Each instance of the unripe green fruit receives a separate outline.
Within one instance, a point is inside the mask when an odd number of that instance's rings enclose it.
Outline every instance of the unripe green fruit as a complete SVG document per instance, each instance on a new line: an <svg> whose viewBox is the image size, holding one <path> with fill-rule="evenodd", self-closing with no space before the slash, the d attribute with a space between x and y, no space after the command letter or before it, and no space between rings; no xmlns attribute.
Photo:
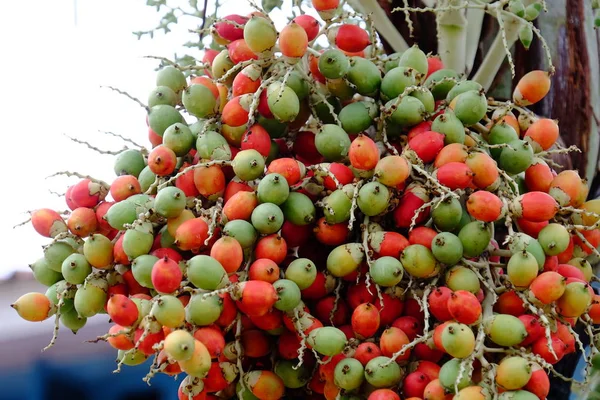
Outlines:
<svg viewBox="0 0 600 400"><path fill-rule="evenodd" d="M442 232L435 236L432 242L431 250L435 258L440 262L447 265L454 265L459 262L463 255L463 246L461 240L455 235L449 232Z"/></svg>
<svg viewBox="0 0 600 400"><path fill-rule="evenodd" d="M523 323L519 318L506 314L497 314L484 322L486 333L491 340L498 345L507 347L514 346L522 342L527 336L527 331Z"/></svg>
<svg viewBox="0 0 600 400"><path fill-rule="evenodd" d="M275 308L281 311L287 312L292 310L300 304L301 300L301 293L299 288L297 284L290 280L284 279L280 279L273 283L273 287L274 287L279 297L278 301L274 305Z"/></svg>
<svg viewBox="0 0 600 400"><path fill-rule="evenodd" d="M433 131L444 134L444 144L447 145L453 143L457 143L464 144L465 138L465 129L462 123L452 111L446 111L445 113L438 116L432 124L431 129Z"/></svg>
<svg viewBox="0 0 600 400"><path fill-rule="evenodd" d="M460 371L460 367L461 359L453 358L445 363L441 368L439 372L439 377L440 383L445 389L451 393L455 393L455 383L459 375ZM469 374L463 372L461 379L458 383L458 391L470 385L471 381Z"/></svg>
<svg viewBox="0 0 600 400"><path fill-rule="evenodd" d="M458 236L463 245L464 255L468 257L477 257L485 251L491 240L491 232L490 225L480 221L473 221L464 226L459 232Z"/></svg>
<svg viewBox="0 0 600 400"><path fill-rule="evenodd" d="M186 110L191 114L198 118L205 118L213 116L218 111L219 105L212 91L207 86L200 84L192 84L183 91L182 98L182 102Z"/></svg>
<svg viewBox="0 0 600 400"><path fill-rule="evenodd" d="M152 107L156 105L160 105L162 104L169 105L174 107L178 101L178 96L172 89L167 86L158 86L150 92L147 103L148 107Z"/></svg>
<svg viewBox="0 0 600 400"><path fill-rule="evenodd" d="M310 379L310 372L305 364L303 364L297 367L295 361L282 359L275 364L274 372L283 380L285 388L296 389L304 387Z"/></svg>
<svg viewBox="0 0 600 400"><path fill-rule="evenodd" d="M397 362L391 362L390 358L382 356L378 356L370 360L365 367L365 377L367 382L375 388L379 388L390 387L396 384L401 380L403 374Z"/></svg>
<svg viewBox="0 0 600 400"><path fill-rule="evenodd" d="M385 287L391 287L397 285L402 280L404 269L400 261L393 257L385 256L377 259L370 267L370 275L374 282L379 285Z"/></svg>
<svg viewBox="0 0 600 400"><path fill-rule="evenodd" d="M285 274L285 278L294 282L298 285L299 289L302 290L306 289L312 285L316 278L317 274L317 269L314 263L310 260L306 258L298 258L290 263L286 269Z"/></svg>
<svg viewBox="0 0 600 400"><path fill-rule="evenodd" d="M317 151L329 161L339 161L347 156L351 143L347 133L339 126L332 124L324 124L315 137L315 144Z"/></svg>
<svg viewBox="0 0 600 400"><path fill-rule="evenodd" d="M435 100L441 100L446 98L451 89L455 86L459 76L457 72L453 70L449 69L442 69L433 73L425 80L424 85L429 88L434 96Z"/></svg>
<svg viewBox="0 0 600 400"><path fill-rule="evenodd" d="M328 356L334 356L342 352L347 342L346 335L338 328L326 326L318 328L311 331L307 338L307 344L319 353Z"/></svg>
<svg viewBox="0 0 600 400"><path fill-rule="evenodd" d="M464 125L468 126L473 125L480 121L485 115L487 111L487 100L484 94L478 91L470 90L459 95L455 99L456 103L454 107L454 112L456 116Z"/></svg>
<svg viewBox="0 0 600 400"><path fill-rule="evenodd" d="M257 150L251 149L247 149L239 152L235 157L232 163L232 166L236 176L245 181L250 181L256 179L262 175L264 171L265 162L263 157Z"/></svg>
<svg viewBox="0 0 600 400"><path fill-rule="evenodd" d="M170 126L176 123L181 123L185 124L185 120L178 110L169 105L157 105L150 108L148 116L148 122L151 129L158 135L162 137L166 129ZM133 174L131 175L138 176Z"/></svg>
<svg viewBox="0 0 600 400"><path fill-rule="evenodd" d="M303 193L295 192L291 192L285 202L280 206L286 220L295 225L306 225L312 223L316 217L316 209L311 199Z"/></svg>
<svg viewBox="0 0 600 400"><path fill-rule="evenodd" d="M415 45L404 51L398 63L398 67L408 67L414 69L424 76L427 75L428 69L428 63L426 54L416 45Z"/></svg>
<svg viewBox="0 0 600 400"><path fill-rule="evenodd" d="M342 51L335 49L329 49L319 56L319 62L318 64L319 70L323 76L329 79L337 79L343 77L347 73L350 68L350 63L348 58Z"/></svg>
<svg viewBox="0 0 600 400"><path fill-rule="evenodd" d="M546 255L550 256L554 256L559 254L566 250L570 242L570 235L567 229L562 225L555 223L551 223L543 228L539 233L537 239Z"/></svg>
<svg viewBox="0 0 600 400"><path fill-rule="evenodd" d="M449 197L438 204L432 211L431 215L434 225L441 231L452 231L459 226L463 213L463 209L458 199L453 197Z"/></svg>
<svg viewBox="0 0 600 400"><path fill-rule="evenodd" d="M353 390L359 388L362 384L365 378L364 373L364 368L360 361L354 358L347 358L340 361L336 366L334 372L334 383L340 388L346 390Z"/></svg>
<svg viewBox="0 0 600 400"><path fill-rule="evenodd" d="M341 245L333 249L330 253L327 259L327 269L334 277L342 277L355 271L359 266L361 264L364 257L364 250L361 244L355 243L346 243L348 244Z"/></svg>

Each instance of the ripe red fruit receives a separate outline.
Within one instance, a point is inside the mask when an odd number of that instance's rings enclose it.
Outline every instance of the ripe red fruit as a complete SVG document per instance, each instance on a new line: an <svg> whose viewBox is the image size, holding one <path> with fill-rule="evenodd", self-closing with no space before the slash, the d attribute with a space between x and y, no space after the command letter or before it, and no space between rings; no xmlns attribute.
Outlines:
<svg viewBox="0 0 600 400"><path fill-rule="evenodd" d="M470 194L466 204L467 210L472 217L480 221L489 222L497 221L502 216L503 206L502 200L493 193L482 190Z"/></svg>
<svg viewBox="0 0 600 400"><path fill-rule="evenodd" d="M458 290L452 293L448 302L448 309L454 319L461 323L469 325L475 323L480 317L482 312L482 308L480 303L476 296L470 292L463 290Z"/></svg>
<svg viewBox="0 0 600 400"><path fill-rule="evenodd" d="M568 264L559 264L556 271L558 274L565 278L574 278L582 280L580 281L585 281L585 276L583 272L578 268L572 265ZM544 286L542 286L537 289L540 293L544 290L551 289ZM559 283L559 278L552 275L555 280L555 285ZM566 284L566 281L563 281L563 284ZM554 287L556 286L551 286Z"/></svg>
<svg viewBox="0 0 600 400"><path fill-rule="evenodd" d="M409 141L416 136L422 133L426 132L431 131L432 121L424 121L410 128L407 135L408 141ZM466 158L466 153L465 156Z"/></svg>
<svg viewBox="0 0 600 400"><path fill-rule="evenodd" d="M538 191L532 191L524 194L515 199L512 204L513 214L514 217L521 217L533 222L540 222L547 221L553 218L559 208L558 204L554 198L546 193Z"/></svg>
<svg viewBox="0 0 600 400"><path fill-rule="evenodd" d="M75 235L80 237L84 237L88 236L96 231L97 225L97 220L95 211L93 209L84 207L77 207L71 214L67 222L67 225L70 231ZM62 220L57 224L60 226Z"/></svg>
<svg viewBox="0 0 600 400"><path fill-rule="evenodd" d="M436 71L444 68L443 62L439 56L431 56L427 57L428 66L427 75L426 77L429 77L432 73L436 72Z"/></svg>
<svg viewBox="0 0 600 400"><path fill-rule="evenodd" d="M423 325L421 321L411 316L403 316L396 319L392 324L392 326L400 329L408 336L411 341L415 339L418 335L422 334L423 330Z"/></svg>
<svg viewBox="0 0 600 400"><path fill-rule="evenodd" d="M333 43L340 49L347 52L358 52L364 50L370 43L369 34L363 29L357 25L349 24L344 24L333 29L328 32L328 38L330 38L330 42Z"/></svg>
<svg viewBox="0 0 600 400"><path fill-rule="evenodd" d="M194 170L189 170L176 178L175 182L175 186L183 191L186 197L196 197L199 193L194 181ZM183 172L183 171L192 164L184 163L181 167L178 172L179 173Z"/></svg>
<svg viewBox="0 0 600 400"><path fill-rule="evenodd" d="M243 250L240 244L236 239L227 236L223 236L216 241L211 248L209 255L219 261L227 273L230 274L236 272L242 264L243 260Z"/></svg>
<svg viewBox="0 0 600 400"><path fill-rule="evenodd" d="M379 345L381 350L382 355L390 358L396 353L402 350L402 348L410 342L410 340L404 331L395 327L390 327L383 332L381 336ZM411 354L410 349L407 349L404 354L400 355L395 359L399 362L409 359Z"/></svg>
<svg viewBox="0 0 600 400"><path fill-rule="evenodd" d="M551 182L554 178L554 174L550 168L544 161L536 159L529 168L525 171L525 183L529 191L539 191L547 193L549 190Z"/></svg>
<svg viewBox="0 0 600 400"><path fill-rule="evenodd" d="M285 330L279 337L277 342L278 354L283 358L288 360L292 360L298 358L298 351L300 348L300 340L296 334L292 332Z"/></svg>
<svg viewBox="0 0 600 400"><path fill-rule="evenodd" d="M380 324L380 318L378 309L372 303L363 303L353 310L351 321L352 328L356 336L360 338L368 338L373 336L379 328Z"/></svg>
<svg viewBox="0 0 600 400"><path fill-rule="evenodd" d="M307 38L309 42L315 39L319 31L320 26L318 21L313 17L307 14L294 17L293 21L302 27L305 31L307 35Z"/></svg>
<svg viewBox="0 0 600 400"><path fill-rule="evenodd" d="M542 150L547 150L555 143L559 136L559 129L557 121L546 118L541 118L531 124L525 133L524 137L529 138L539 145Z"/></svg>
<svg viewBox="0 0 600 400"><path fill-rule="evenodd" d="M137 306L133 301L123 294L116 294L111 296L107 303L107 312L113 322L124 327L127 327L133 325L137 321L139 313Z"/></svg>
<svg viewBox="0 0 600 400"><path fill-rule="evenodd" d="M525 327L527 332L527 337L519 344L522 346L528 346L540 338L544 336L545 332L545 328L541 325L539 319L535 316L529 314L525 314L518 317L521 321Z"/></svg>
<svg viewBox="0 0 600 400"><path fill-rule="evenodd" d="M550 271L544 272L536 277L531 283L529 287L531 292L538 300L544 304L549 304L559 299L565 291L566 285L566 278L560 273ZM562 264L567 268L567 264ZM575 266L575 270L579 271Z"/></svg>
<svg viewBox="0 0 600 400"><path fill-rule="evenodd" d="M227 221L237 220L235 219L249 220L253 211L258 205L258 200L255 192L240 191L233 195L225 204L223 208L223 214L227 219Z"/></svg>
<svg viewBox="0 0 600 400"><path fill-rule="evenodd" d="M301 291L302 299L308 299L313 300L322 298L330 292L335 288L335 280L331 279L328 279L326 275L321 271L317 271L316 277L312 284L308 288Z"/></svg>
<svg viewBox="0 0 600 400"><path fill-rule="evenodd" d="M528 391L536 395L541 400L545 399L548 395L550 391L550 383L548 375L538 364L533 364L532 369L533 371L530 379L523 389Z"/></svg>
<svg viewBox="0 0 600 400"><path fill-rule="evenodd" d="M118 202L124 200L132 195L141 193L141 188L140 184L138 180L135 176L129 175L123 175L116 178L112 183L110 187L110 193L114 200Z"/></svg>
<svg viewBox="0 0 600 400"><path fill-rule="evenodd" d="M153 173L159 176L164 176L169 175L174 172L177 162L177 157L174 151L167 147L163 145L159 145L152 150L148 156L148 166Z"/></svg>
<svg viewBox="0 0 600 400"><path fill-rule="evenodd" d="M314 307L315 316L325 325L341 326L347 323L350 313L347 303L341 298L336 303L335 296L327 296L318 301L315 308ZM334 308L335 306L335 312L332 312Z"/></svg>
<svg viewBox="0 0 600 400"><path fill-rule="evenodd" d="M223 197L225 203L227 203L232 196L241 191L253 192L254 190L246 183L234 180L231 180L227 185L224 192Z"/></svg>
<svg viewBox="0 0 600 400"><path fill-rule="evenodd" d="M403 386L404 396L407 398L414 397L418 398L422 398L424 394L425 388L430 381L430 378L422 372L415 371L407 375L404 380Z"/></svg>
<svg viewBox="0 0 600 400"><path fill-rule="evenodd" d="M221 42L220 44L224 44L227 42L243 38L243 27L248 19L248 18L237 14L234 14L223 17L221 22L217 22L213 27L214 31L218 36L226 41L225 43ZM236 24L229 23L226 21L230 21Z"/></svg>
<svg viewBox="0 0 600 400"><path fill-rule="evenodd" d="M424 312L421 308L420 304L413 298L405 299L405 303L404 316L410 316L416 319L421 322L424 321L425 315L424 317ZM403 329L406 333L408 332Z"/></svg>
<svg viewBox="0 0 600 400"><path fill-rule="evenodd" d="M466 164L461 162L450 162L443 165L436 171L439 183L447 187L452 190L460 189L464 189L471 186L474 174Z"/></svg>
<svg viewBox="0 0 600 400"><path fill-rule="evenodd" d="M559 339L565 344L565 354L569 354L576 351L576 342L574 336L569 329L565 324L561 322L557 322L557 329L556 334Z"/></svg>
<svg viewBox="0 0 600 400"><path fill-rule="evenodd" d="M264 157L268 157L271 147L271 139L269 134L262 126L258 124L254 124L250 129L246 131L242 137L241 144L241 150L253 149L257 151Z"/></svg>
<svg viewBox="0 0 600 400"><path fill-rule="evenodd" d="M410 231L409 236L409 244L420 244L430 249L432 245L433 239L437 236L438 232L428 227L422 226L421 227L417 227Z"/></svg>
<svg viewBox="0 0 600 400"><path fill-rule="evenodd" d="M270 343L269 338L266 333L260 330L253 329L242 331L241 338L241 343L243 347L244 351L244 355L249 357L256 358L262 357L270 353Z"/></svg>
<svg viewBox="0 0 600 400"><path fill-rule="evenodd" d="M199 327L193 334L194 338L199 341L205 345L210 354L212 359L218 358L222 353L226 343L223 334L219 328L215 326L208 326L204 327Z"/></svg>
<svg viewBox="0 0 600 400"><path fill-rule="evenodd" d="M108 331L109 336L106 341L115 349L124 351L132 349L135 345L132 338L130 334L124 332L127 330L122 326L115 324Z"/></svg>
<svg viewBox="0 0 600 400"><path fill-rule="evenodd" d="M366 303L372 303L375 298L375 292L371 289L370 291L367 287L364 278L358 283L349 287L347 293L347 300L349 305L352 310L356 309L360 305Z"/></svg>
<svg viewBox="0 0 600 400"><path fill-rule="evenodd" d="M276 234L272 234L264 237L260 239L257 243L255 247L255 258L267 258L279 264L284 260L287 255L287 245L286 240Z"/></svg>
<svg viewBox="0 0 600 400"><path fill-rule="evenodd" d="M292 158L280 158L272 161L268 166L267 173L277 173L283 175L286 179L289 185L292 186L299 182L303 174L301 170L298 161Z"/></svg>
<svg viewBox="0 0 600 400"><path fill-rule="evenodd" d="M561 360L565 354L566 346L555 334L551 334L551 345L556 355L556 357L551 353L548 347L548 339L544 336L539 338L533 343L532 348L532 352L539 355L547 362L551 364L555 364Z"/></svg>
<svg viewBox="0 0 600 400"><path fill-rule="evenodd" d="M319 12L332 10L337 8L339 5L339 0L312 0L312 6Z"/></svg>
<svg viewBox="0 0 600 400"><path fill-rule="evenodd" d="M372 359L382 355L382 351L380 349L375 343L369 342L364 342L359 344L355 352L354 356L364 367Z"/></svg>
<svg viewBox="0 0 600 400"><path fill-rule="evenodd" d="M444 322L452 319L453 317L448 308L448 301L452 294L452 290L444 286L440 286L431 292L428 298L429 306L429 310L434 317L438 320Z"/></svg>
<svg viewBox="0 0 600 400"><path fill-rule="evenodd" d="M138 347L141 352L148 356L153 354L156 352L153 348L154 345L160 343L164 338L164 333L162 329L156 332L152 332L148 334L144 339L140 341L141 338L144 332L144 329L139 328L135 330L134 341Z"/></svg>
<svg viewBox="0 0 600 400"><path fill-rule="evenodd" d="M434 168L440 168L445 165L452 162L465 163L469 155L467 151L467 147L465 145L458 143L453 143L445 146L438 154L435 159L434 164ZM472 169L471 165L467 164L468 167ZM484 154L482 153L475 153L478 154Z"/></svg>
<svg viewBox="0 0 600 400"><path fill-rule="evenodd" d="M198 249L204 246L204 243L208 237L208 225L203 218L193 218L184 222L176 229L175 238L175 244L182 250L193 250Z"/></svg>
<svg viewBox="0 0 600 400"><path fill-rule="evenodd" d="M218 165L212 165L208 167L202 167L194 169L194 173L193 177L194 183L199 194L211 200L215 200L216 198L221 197L224 192L226 184L226 179L222 168Z"/></svg>
<svg viewBox="0 0 600 400"><path fill-rule="evenodd" d="M523 301L515 292L511 290L503 293L499 296L497 301L494 306L494 311L495 311L501 314L507 314L512 315L517 317L525 313L526 309Z"/></svg>
<svg viewBox="0 0 600 400"><path fill-rule="evenodd" d="M298 159L308 165L320 163L324 161L324 158L318 151L315 144L315 134L310 131L300 131L296 136L296 138L293 144L293 151Z"/></svg>
<svg viewBox="0 0 600 400"><path fill-rule="evenodd" d="M378 389L374 391L369 395L368 400L400 400L400 398L398 394L392 390L390 389Z"/></svg>
<svg viewBox="0 0 600 400"><path fill-rule="evenodd" d="M398 297L392 296L386 293L382 293L381 297L383 300L383 305L378 295L373 303L379 311L380 319L380 326L386 326L391 325L393 321L400 317L403 311L404 305L403 301Z"/></svg>
<svg viewBox="0 0 600 400"><path fill-rule="evenodd" d="M273 306L278 299L278 296L275 289L272 284L262 281L246 281L239 284L238 288L235 295L239 300L237 301L238 307L243 312L249 316L261 316L266 314Z"/></svg>
<svg viewBox="0 0 600 400"><path fill-rule="evenodd" d="M257 59L258 57L249 47L245 40L243 39L238 39L228 44L227 47L229 57L234 64L238 64L245 61L253 59Z"/></svg>
<svg viewBox="0 0 600 400"><path fill-rule="evenodd" d="M436 368L440 360L444 357L445 353L439 350L438 351L432 343L431 347L428 343L418 343L413 350L413 354L415 359L430 363L436 366Z"/></svg>
<svg viewBox="0 0 600 400"><path fill-rule="evenodd" d="M425 164L433 161L444 146L444 135L438 132L428 131L429 132L424 132L416 136L409 141L409 146Z"/></svg>
<svg viewBox="0 0 600 400"><path fill-rule="evenodd" d="M495 183L498 178L499 174L496 162L487 154L480 152L470 153L465 162L472 171L474 173L473 182L478 188L485 189Z"/></svg>
<svg viewBox="0 0 600 400"><path fill-rule="evenodd" d="M154 289L160 293L171 293L179 288L183 275L178 263L167 257L157 260L152 269L151 278Z"/></svg>
<svg viewBox="0 0 600 400"><path fill-rule="evenodd" d="M272 283L279 279L280 271L279 266L273 261L269 259L256 259L251 265L249 269L249 274L248 276L250 280L259 280L267 282Z"/></svg>
<svg viewBox="0 0 600 400"><path fill-rule="evenodd" d="M335 176L341 186L351 183L354 179L354 175L351 169L344 164L336 163L331 163L329 167L329 172ZM332 178L328 176L326 176L323 181L324 186L329 190L336 190L336 185Z"/></svg>
<svg viewBox="0 0 600 400"><path fill-rule="evenodd" d="M349 232L348 225L346 222L335 224L331 224L327 223L325 217L321 217L317 222L314 231L314 235L317 240L321 243L331 246L335 246L343 244L347 240ZM309 227L311 225L305 225Z"/></svg>
<svg viewBox="0 0 600 400"><path fill-rule="evenodd" d="M398 205L394 211L393 216L396 226L400 228L408 228L412 225L413 218L417 212L425 203L429 201L429 196L426 190L421 186L413 185L411 184L406 190L400 200ZM429 214L430 209L428 206L425 210L421 210L415 220L415 224L419 224L425 221Z"/></svg>
<svg viewBox="0 0 600 400"><path fill-rule="evenodd" d="M369 137L365 135L360 135L352 141L348 154L351 165L355 168L361 170L373 170L379 161L379 149L373 140Z"/></svg>
<svg viewBox="0 0 600 400"><path fill-rule="evenodd" d="M535 222L529 221L523 218L516 219L516 221L519 231L527 234L532 237L537 238L540 232L543 228L549 224L549 221Z"/></svg>

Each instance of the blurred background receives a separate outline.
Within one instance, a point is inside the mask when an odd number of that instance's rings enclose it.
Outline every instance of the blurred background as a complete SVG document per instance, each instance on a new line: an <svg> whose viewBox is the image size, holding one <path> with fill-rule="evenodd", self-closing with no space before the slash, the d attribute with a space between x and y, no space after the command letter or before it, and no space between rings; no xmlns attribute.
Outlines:
<svg viewBox="0 0 600 400"><path fill-rule="evenodd" d="M131 400L176 399L179 382L167 376L157 376L149 387L142 380L149 367L123 368L121 375L114 375L116 352L105 343L90 344L84 342L106 333L109 325L107 316L95 316L75 335L61 326L58 343L46 352L40 353L52 337L54 317L40 324L23 321L9 305L26 292L44 292L46 288L34 280L28 266L43 255L42 246L50 241L38 235L29 224L13 229L14 225L29 219L26 211L44 207L66 210L64 200L50 191L62 194L77 178L57 177L46 179L52 173L71 169L110 182L114 177L112 155L101 155L69 140L64 134L86 141L106 150L121 150L124 142L98 131L113 131L148 147L145 111L131 100L101 86L108 85L120 88L145 101L149 90L154 86L155 70L159 62L145 57L149 55L173 58L175 52L195 53L181 46L191 38L188 29L198 28L196 20L182 18L169 34L157 33L152 40L146 35L139 40L132 32L150 30L159 24L161 15L142 0L33 0L25 2L0 2L0 12L3 22L0 26L0 75L2 79L0 101L0 130L2 137L1 163L3 167L0 190L0 208L3 216L0 223L0 379L0 400L89 400L98 399ZM251 9L244 1L222 1L222 12L248 13ZM173 6L189 6L186 0L168 2Z"/></svg>
<svg viewBox="0 0 600 400"><path fill-rule="evenodd" d="M123 148L124 142L99 131L111 131L148 146L145 111L134 102L102 86L109 85L128 92L144 101L154 82L158 61L144 56L159 56L173 59L184 54L201 57L199 49L183 46L195 37L187 29L198 29L200 18L184 16L168 26L169 33L158 30L153 36L132 34L152 30L166 21L160 19L169 8L148 7L162 2L150 0L29 0L0 3L0 77L0 132L2 143L0 150L0 211L0 327L0 400L108 399L121 400L174 400L179 382L166 376L156 376L149 387L142 380L149 367L124 368L118 376L114 375L116 353L105 343L83 343L107 332L107 316L95 316L75 335L61 327L57 345L45 352L39 352L51 340L54 318L39 324L22 321L9 305L22 294L33 291L44 292L45 288L33 279L27 266L43 255L41 247L49 241L36 234L30 224L12 229L28 218L27 211L43 207L65 211L64 200L60 196L77 178L47 177L54 172L72 170L110 182L115 177L112 168L114 156L99 154L70 140L67 135L105 150L117 151ZM590 94L576 89L585 84L595 85L600 78L597 41L588 40L589 56L586 69L578 64L585 51L575 46L580 43L571 31L588 31L588 24L582 25L581 20L591 6L584 0L551 1L550 13L540 18L539 24L556 58L559 84L537 112L561 119L561 126L574 128L563 130L566 144L577 144L585 150L586 163L575 157L572 164L592 181L592 199L600 185L597 179L598 143L597 121L590 122L588 131L578 128L582 120L565 105L577 106L578 102L561 95L580 96L597 111L600 103L588 101L598 97L597 89ZM403 13L398 13L391 19L410 45L416 41L427 51L435 51L430 16L421 15L414 18L416 32L413 38L407 37ZM519 76L543 62L539 44L534 43L533 56L517 46L515 54ZM247 14L253 10L246 0L219 0L218 15ZM494 85L496 93L511 93L511 80L504 65ZM280 29L287 21L291 0L270 14ZM495 34L494 21L485 21L481 42L488 45ZM169 0L169 7L189 9L191 0ZM216 1L207 2L207 15L214 14ZM387 10L401 1L379 1ZM474 64L481 63L482 44ZM582 364L580 359L575 377L579 378ZM572 372L577 364L576 358L568 368ZM590 109L580 110L591 119ZM421 5L419 0L409 0L410 4ZM280 5L277 0L266 2Z"/></svg>

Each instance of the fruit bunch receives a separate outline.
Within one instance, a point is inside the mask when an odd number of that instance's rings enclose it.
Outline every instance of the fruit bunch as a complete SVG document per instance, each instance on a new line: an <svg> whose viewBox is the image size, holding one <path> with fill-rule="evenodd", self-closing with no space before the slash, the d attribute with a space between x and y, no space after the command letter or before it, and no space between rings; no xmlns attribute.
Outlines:
<svg viewBox="0 0 600 400"><path fill-rule="evenodd" d="M118 368L141 364L152 357L148 381L157 373L185 375L179 390L180 400L230 398L272 400L305 396L316 399L409 399L414 400L545 399L549 391L549 375L561 376L552 367L567 354L584 349L575 328L579 323L591 338L600 320L600 298L589 285L596 278L587 259L600 244L600 200L587 201L588 187L575 170L558 172L552 155L571 152L557 145L558 122L534 114L525 107L541 100L550 90L550 74L534 70L521 78L510 102L487 98L481 85L443 67L441 60L413 46L401 54L384 55L368 19L342 9L337 0L312 0L321 20L302 13L278 32L266 12L225 16L209 29L222 51L207 50L201 63L189 68L172 64L161 69L145 105L151 150L132 148L116 156L114 182L107 183L75 173L81 179L66 191L67 217L47 208L34 211L30 219L37 233L52 239L32 269L37 280L48 287L46 293L28 293L12 305L23 318L34 322L56 317L55 342L60 323L75 332L93 315L104 314L114 323L103 339L118 351ZM315 40L325 35L330 46L316 51ZM597 351L593 339L587 366Z"/></svg>

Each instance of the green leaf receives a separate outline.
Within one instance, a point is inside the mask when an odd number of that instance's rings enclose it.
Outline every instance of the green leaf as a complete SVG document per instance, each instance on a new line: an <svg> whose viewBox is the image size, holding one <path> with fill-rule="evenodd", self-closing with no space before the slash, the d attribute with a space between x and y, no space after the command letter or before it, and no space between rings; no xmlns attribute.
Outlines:
<svg viewBox="0 0 600 400"><path fill-rule="evenodd" d="M278 8L282 9L280 8L283 4L283 0L263 0L262 3L263 9L268 13L270 13L273 9Z"/></svg>

